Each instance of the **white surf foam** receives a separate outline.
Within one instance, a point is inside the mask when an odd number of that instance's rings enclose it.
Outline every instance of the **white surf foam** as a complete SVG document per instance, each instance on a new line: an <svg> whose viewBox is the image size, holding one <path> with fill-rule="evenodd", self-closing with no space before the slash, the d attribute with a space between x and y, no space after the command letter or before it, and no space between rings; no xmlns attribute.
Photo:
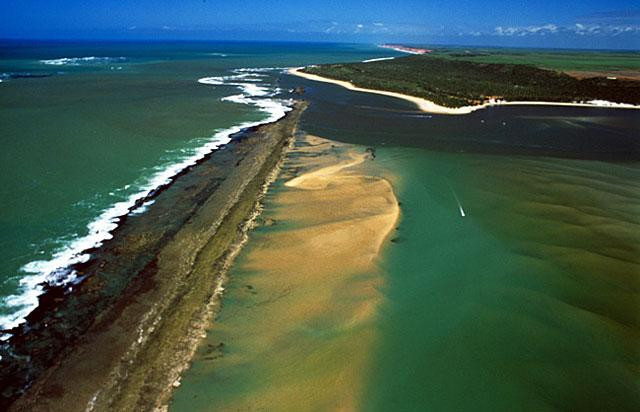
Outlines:
<svg viewBox="0 0 640 412"><path fill-rule="evenodd" d="M68 57L55 59L41 60L40 59L40 63L47 65L62 66L78 66L84 64L101 64L117 62L122 62L126 61L126 57L106 57L88 56L86 57Z"/></svg>
<svg viewBox="0 0 640 412"><path fill-rule="evenodd" d="M43 292L43 283L59 285L68 285L79 279L74 272L69 273L68 268L74 264L86 262L91 256L85 251L99 246L113 237L111 232L119 225L120 217L129 214L141 214L153 203L153 199L136 206L143 199L160 187L170 183L175 176L186 168L195 164L201 159L219 147L230 142L232 135L248 128L276 121L285 116L292 108L292 101L272 98L281 91L272 85L266 84L255 84L267 77L264 73L281 69L277 68L260 68L256 69L235 69L233 75L198 79L200 84L220 86L234 86L240 89L243 93L222 98L223 100L240 104L252 105L268 115L260 121L242 123L217 132L203 145L182 160L170 165L152 176L140 190L124 201L116 203L104 211L88 225L88 234L73 240L53 255L51 259L31 262L25 265L21 270L29 274L19 281L20 293L3 298L3 305L14 308L14 312L5 316L0 316L0 329L10 329L22 323L24 319L38 304L38 298ZM0 340L8 338L8 335L0 336Z"/></svg>
<svg viewBox="0 0 640 412"><path fill-rule="evenodd" d="M593 105L595 106L613 108L636 108L640 107L638 105L623 103L617 103L609 101L603 100L592 100L585 103Z"/></svg>

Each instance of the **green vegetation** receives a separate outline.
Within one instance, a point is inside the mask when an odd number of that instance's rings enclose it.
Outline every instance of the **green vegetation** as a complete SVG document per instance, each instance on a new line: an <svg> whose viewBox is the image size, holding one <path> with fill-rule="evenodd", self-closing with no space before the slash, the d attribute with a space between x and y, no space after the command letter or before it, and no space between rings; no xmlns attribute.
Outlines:
<svg viewBox="0 0 640 412"><path fill-rule="evenodd" d="M562 71L599 73L613 75L622 73L640 77L640 52L632 51L611 52L597 51L551 50L535 50L488 48L440 48L433 51L432 56L456 60L461 60L482 63L523 64L541 68Z"/></svg>
<svg viewBox="0 0 640 412"><path fill-rule="evenodd" d="M348 81L360 87L398 92L423 98L448 107L458 107L477 104L493 98L511 101L544 101L565 102L599 100L605 100L621 103L640 104L640 81L618 79L616 80L599 77L580 79L558 72L523 64L485 63L465 60L454 57L443 58L430 55L421 55L368 63L334 64L316 66L305 69L306 72L334 79Z"/></svg>

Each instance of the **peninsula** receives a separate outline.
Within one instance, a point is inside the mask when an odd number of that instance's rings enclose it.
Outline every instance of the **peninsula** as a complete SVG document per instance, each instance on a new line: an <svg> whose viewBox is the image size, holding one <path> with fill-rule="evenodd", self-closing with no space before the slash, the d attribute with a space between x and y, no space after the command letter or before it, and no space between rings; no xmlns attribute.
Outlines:
<svg viewBox="0 0 640 412"><path fill-rule="evenodd" d="M493 105L558 105L629 108L637 108L640 103L640 81L595 77L579 79L564 73L521 64L487 63L448 59L426 55L416 55L401 58L364 63L332 64L318 65L290 71L290 73L318 81L327 81L354 90L382 94L411 101L425 112L448 114L464 114Z"/></svg>

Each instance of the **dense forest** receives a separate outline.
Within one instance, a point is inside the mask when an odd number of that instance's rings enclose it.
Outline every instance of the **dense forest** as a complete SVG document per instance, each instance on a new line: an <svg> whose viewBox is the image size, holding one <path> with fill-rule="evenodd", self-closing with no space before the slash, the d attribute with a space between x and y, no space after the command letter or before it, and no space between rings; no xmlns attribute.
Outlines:
<svg viewBox="0 0 640 412"><path fill-rule="evenodd" d="M420 97L448 107L458 107L478 104L493 98L511 101L533 101L578 102L594 100L605 100L618 103L640 104L640 81L596 77L584 79L578 79L557 71L542 69L533 66L518 64L484 63L447 59L426 55L420 55L367 63L331 64L308 67L304 71L330 78L348 81L360 87L393 91Z"/></svg>

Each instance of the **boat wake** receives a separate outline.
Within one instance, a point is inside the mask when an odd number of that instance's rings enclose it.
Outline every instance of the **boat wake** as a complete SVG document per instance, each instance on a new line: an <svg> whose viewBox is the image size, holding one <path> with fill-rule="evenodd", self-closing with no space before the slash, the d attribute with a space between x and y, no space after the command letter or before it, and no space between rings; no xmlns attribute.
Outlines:
<svg viewBox="0 0 640 412"><path fill-rule="evenodd" d="M466 214L456 193L452 186L448 181L447 183L456 201L461 217L466 217Z"/></svg>

